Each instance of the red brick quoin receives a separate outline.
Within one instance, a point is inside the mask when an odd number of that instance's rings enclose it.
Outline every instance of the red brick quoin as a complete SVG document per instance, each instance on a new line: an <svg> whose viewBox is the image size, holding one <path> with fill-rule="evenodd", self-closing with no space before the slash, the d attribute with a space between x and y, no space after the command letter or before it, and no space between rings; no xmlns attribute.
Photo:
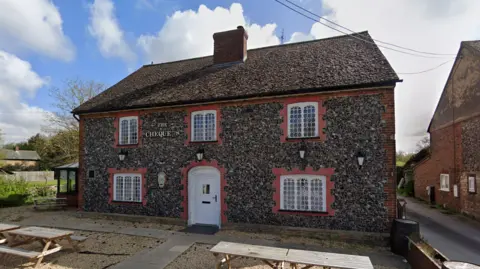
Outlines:
<svg viewBox="0 0 480 269"><path fill-rule="evenodd" d="M146 178L147 168L130 169L126 169L108 168L109 178L109 186L108 190L109 196L109 204L131 204L136 205L134 204L146 206L147 202L147 182ZM114 174L118 174L119 173L137 173L141 174L142 178L141 177L142 183L142 201L141 203L137 202L118 202L113 200L114 194L113 192L114 188Z"/></svg>
<svg viewBox="0 0 480 269"><path fill-rule="evenodd" d="M221 114L220 107L217 105L208 105L204 106L201 106L191 107L186 110L187 114L184 119L184 121L186 125L185 132L187 135L187 139L184 144L187 145L191 143L217 144L222 144L222 141L220 136L221 132ZM192 139L191 135L192 127L192 119L191 114L194 112L198 111L202 111L203 110L215 110L216 112L216 141L197 142L190 140Z"/></svg>
<svg viewBox="0 0 480 269"><path fill-rule="evenodd" d="M225 178L225 169L223 166L219 166L218 162L215 160L209 161L203 160L199 162L195 160L181 170L182 175L182 179L181 184L184 187L181 191L181 196L184 198L181 204L183 208L183 212L182 213L181 218L188 221L188 174L189 170L195 167L200 166L208 166L213 167L219 170L220 174L221 210L221 223L223 224L227 223L227 218L226 213L227 209L226 198L227 194L225 188L227 185Z"/></svg>
<svg viewBox="0 0 480 269"><path fill-rule="evenodd" d="M283 100L283 104L284 104L283 108L280 112L280 116L282 117L283 121L281 124L281 128L283 132L281 139L281 143L288 142L298 142L303 140L322 141L326 141L326 136L324 132L324 128L326 127L325 119L324 121L323 116L326 112L326 110L323 106L323 99L318 96L301 96L297 97L287 98ZM288 104L299 103L302 102L318 102L318 132L319 138L310 138L302 139L304 138L294 139L288 139Z"/></svg>
<svg viewBox="0 0 480 269"><path fill-rule="evenodd" d="M334 182L331 181L331 177L334 173L334 168L321 168L315 171L312 167L306 167L306 169L302 170L295 168L291 171L289 171L284 168L273 168L272 171L276 176L276 178L273 184L275 191L273 195L273 199L275 202L273 209L272 208L273 213L284 214L300 215L313 216L333 216L335 212L331 207L334 201L334 196L330 193L334 188ZM290 175L299 175L297 174L314 175L320 175L326 177L326 191L327 195L326 199L327 205L327 212L325 213L314 212L290 211L280 211L280 192L281 194L280 185L281 187L280 180L281 176Z"/></svg>
<svg viewBox="0 0 480 269"><path fill-rule="evenodd" d="M114 148L133 148L140 147L142 144L142 124L143 122L140 117L140 112L138 111L126 111L128 112L123 112L115 113L114 126L115 130L114 139ZM120 145L119 143L119 139L120 125L119 121L121 117L128 117L130 116L137 116L138 118L138 144L126 145Z"/></svg>

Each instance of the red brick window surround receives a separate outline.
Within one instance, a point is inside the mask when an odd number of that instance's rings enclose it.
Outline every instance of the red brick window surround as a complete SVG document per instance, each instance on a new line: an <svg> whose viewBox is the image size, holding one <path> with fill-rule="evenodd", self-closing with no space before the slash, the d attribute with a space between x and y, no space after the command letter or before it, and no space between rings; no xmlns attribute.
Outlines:
<svg viewBox="0 0 480 269"><path fill-rule="evenodd" d="M141 145L142 129L142 121L140 118L140 114L137 110L132 112L125 112L117 113L115 119L114 123L115 131L114 148L132 148L137 147Z"/></svg>
<svg viewBox="0 0 480 269"><path fill-rule="evenodd" d="M283 168L274 168L273 173L277 176L273 184L275 191L273 197L275 204L272 210L274 213L313 216L334 216L334 211L332 205L334 201L334 197L331 193L334 188L334 182L331 181L331 177L334 173L334 168L322 168L315 170L311 167L307 167L304 171L297 168L290 171Z"/></svg>
<svg viewBox="0 0 480 269"><path fill-rule="evenodd" d="M323 100L317 96L305 96L301 97L294 97L285 99L283 108L280 113L283 120L281 127L283 134L281 137L281 142L296 142L307 139L308 140L316 140L323 141L326 137L324 133L325 123L323 116L326 112L326 110L323 106Z"/></svg>
<svg viewBox="0 0 480 269"><path fill-rule="evenodd" d="M126 169L108 168L109 178L109 204L129 204L146 205L147 201L147 196L146 198L147 191L146 176L147 170L146 168L130 169Z"/></svg>
<svg viewBox="0 0 480 269"><path fill-rule="evenodd" d="M187 109L187 114L185 117L187 140L185 141L185 145L192 143L206 143L221 144L221 140L220 136L221 130L220 123L221 125L221 115L220 111L219 106L215 105L210 105L206 106L194 107Z"/></svg>

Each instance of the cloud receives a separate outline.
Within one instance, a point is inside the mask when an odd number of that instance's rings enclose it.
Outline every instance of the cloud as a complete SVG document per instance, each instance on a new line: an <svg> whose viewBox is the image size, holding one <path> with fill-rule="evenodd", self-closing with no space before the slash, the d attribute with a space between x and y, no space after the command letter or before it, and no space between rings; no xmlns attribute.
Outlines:
<svg viewBox="0 0 480 269"><path fill-rule="evenodd" d="M6 0L1 2L0 15L0 48L10 51L30 50L54 58L66 61L72 60L75 55L75 49L68 37L65 36L62 27L63 22L58 9L51 1L46 0L28 1Z"/></svg>
<svg viewBox="0 0 480 269"><path fill-rule="evenodd" d="M48 80L41 77L33 71L30 63L20 59L15 56L4 51L0 50L0 97L0 128L4 138L7 142L12 141L21 141L39 132L42 124L45 124L44 119L44 115L49 112L37 107L30 106L24 102L23 97L33 98L38 89L47 84Z"/></svg>
<svg viewBox="0 0 480 269"><path fill-rule="evenodd" d="M480 12L480 1L470 0L449 1L427 0L423 1L407 0L386 1L368 0L358 0L353 2L349 0L322 0L323 9L329 11L326 17L355 31L361 31L368 30L371 36L376 39L419 50L440 53L457 53L461 40L480 39L480 21L477 16ZM425 133L453 63L453 61L435 70L424 74L412 75L399 75L405 82L397 84L395 97L396 101L396 117L397 149L401 150L410 151L415 149L415 145ZM425 70L445 62L449 58L431 59L409 56L381 48L386 57L397 72L415 72ZM318 38L323 38L341 34L318 23L314 23L309 34L297 33L293 34L290 42L294 42Z"/></svg>
<svg viewBox="0 0 480 269"><path fill-rule="evenodd" d="M144 53L146 62L154 61L158 63L209 55L213 54L213 33L233 29L240 25L244 26L249 35L248 46L250 48L260 47L280 44L279 38L275 34L276 24L267 24L263 26L256 24L251 24L246 21L241 4L234 3L228 8L218 7L212 10L208 8L204 5L200 5L197 11L192 10L178 11L169 16L158 33L154 35L143 34L137 39L137 44Z"/></svg>
<svg viewBox="0 0 480 269"><path fill-rule="evenodd" d="M102 55L107 58L117 57L129 63L133 62L136 58L135 54L127 43L124 38L124 33L120 26L114 13L115 9L114 4L111 0L95 0L93 4L90 5L90 23L88 26L88 30L92 37L93 37L97 40L97 44Z"/></svg>

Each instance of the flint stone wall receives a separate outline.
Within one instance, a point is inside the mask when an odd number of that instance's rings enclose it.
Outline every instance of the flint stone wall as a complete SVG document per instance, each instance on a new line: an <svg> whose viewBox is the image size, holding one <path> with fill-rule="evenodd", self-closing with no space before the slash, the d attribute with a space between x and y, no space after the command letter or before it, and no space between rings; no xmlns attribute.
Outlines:
<svg viewBox="0 0 480 269"><path fill-rule="evenodd" d="M386 154L383 145L382 130L385 124L381 117L384 110L381 94L329 98L324 101L327 141L307 142L307 152L303 162L299 157L299 143L280 143L282 131L280 127L283 120L280 114L283 102L221 107L221 132L222 144L195 144L185 145L186 136L185 132L170 137L152 138L142 137L141 148L129 148L127 158L121 163L118 158L118 149L114 148L114 117L85 118L85 156L84 175L88 175L89 170L95 170L95 178L85 177L84 210L88 211L146 215L179 218L183 210L181 204L182 200L181 169L195 160L195 153L200 146L205 149L205 159L218 161L219 165L225 167L227 215L228 222L279 225L331 229L383 232L388 231L387 209L384 203L386 196L384 186L387 181L385 164ZM271 168L302 169L307 165L317 169L323 167L335 167L335 173L332 177L336 187L331 191L334 197L335 216L310 216L279 214L273 213L273 182L275 178ZM147 206L133 204L109 204L109 175L106 168L147 168ZM169 111L141 115L143 133L157 131L161 122L184 130L186 111ZM361 170L357 165L356 154L360 150L366 154L366 160ZM158 188L157 173L166 172L167 180L164 188Z"/></svg>

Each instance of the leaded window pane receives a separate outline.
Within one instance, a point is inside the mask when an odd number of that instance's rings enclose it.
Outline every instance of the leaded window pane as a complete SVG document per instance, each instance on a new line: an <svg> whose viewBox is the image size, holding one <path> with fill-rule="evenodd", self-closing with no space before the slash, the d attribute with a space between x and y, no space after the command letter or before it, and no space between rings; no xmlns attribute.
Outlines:
<svg viewBox="0 0 480 269"><path fill-rule="evenodd" d="M324 195L323 184L322 180L318 178L315 178L311 180L311 210L314 211L324 211L324 207L323 200L324 202L323 195Z"/></svg>
<svg viewBox="0 0 480 269"><path fill-rule="evenodd" d="M297 201L297 209L300 210L305 211L309 210L309 183L308 179L304 178L301 178L297 180L296 185L297 193L296 191Z"/></svg>
<svg viewBox="0 0 480 269"><path fill-rule="evenodd" d="M120 201L124 200L123 193L124 186L123 177L121 176L117 176L115 177L116 191L114 200Z"/></svg>
<svg viewBox="0 0 480 269"><path fill-rule="evenodd" d="M204 139L204 115L202 114L196 114L194 115L193 124L193 141L203 141Z"/></svg>
<svg viewBox="0 0 480 269"><path fill-rule="evenodd" d="M295 183L294 179L290 178L288 178L284 180L283 185L283 209L288 210L295 210Z"/></svg>
<svg viewBox="0 0 480 269"><path fill-rule="evenodd" d="M215 122L215 114L213 113L208 113L206 114L205 115L205 140L208 141L212 141L216 139L215 134L216 129Z"/></svg>
<svg viewBox="0 0 480 269"><path fill-rule="evenodd" d="M299 106L294 106L290 108L290 123L289 121L290 127L290 132L289 137L295 138L302 137L302 110Z"/></svg>
<svg viewBox="0 0 480 269"><path fill-rule="evenodd" d="M137 119L135 118L130 120L130 128L129 132L130 140L129 144L137 144L138 142L138 128Z"/></svg>
<svg viewBox="0 0 480 269"><path fill-rule="evenodd" d="M127 119L123 119L125 120L121 120L121 127L120 125L121 130L120 134L121 134L120 140L120 144L128 144L129 128L129 123Z"/></svg>
<svg viewBox="0 0 480 269"><path fill-rule="evenodd" d="M132 201L132 177L130 176L125 176L124 179L124 200L127 201Z"/></svg>
<svg viewBox="0 0 480 269"><path fill-rule="evenodd" d="M315 123L316 110L314 106L310 105L309 106L305 106L303 109L303 137L311 137L316 136L316 121Z"/></svg>
<svg viewBox="0 0 480 269"><path fill-rule="evenodd" d="M135 176L133 179L134 192L133 193L133 201L140 202L141 200L141 180L139 176Z"/></svg>
<svg viewBox="0 0 480 269"><path fill-rule="evenodd" d="M325 212L327 207L325 203L326 189L326 180L324 176L300 175L292 175L285 178L281 178L282 182L281 199L282 199L281 206L282 211L283 210L314 211L315 212Z"/></svg>

